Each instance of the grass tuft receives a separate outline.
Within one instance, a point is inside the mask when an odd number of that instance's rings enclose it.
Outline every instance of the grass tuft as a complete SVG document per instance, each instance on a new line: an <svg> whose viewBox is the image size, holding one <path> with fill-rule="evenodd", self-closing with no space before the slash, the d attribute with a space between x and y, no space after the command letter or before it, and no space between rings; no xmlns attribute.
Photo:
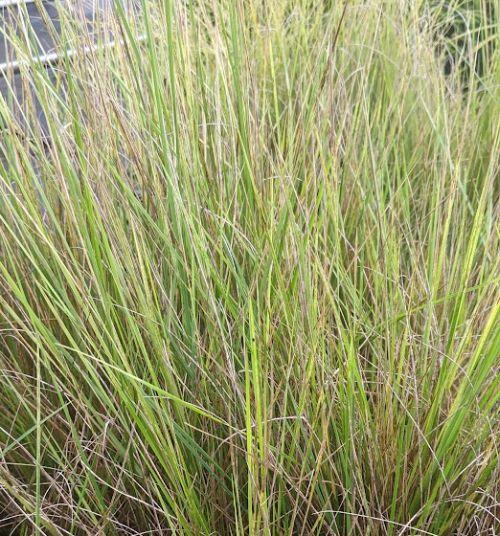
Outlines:
<svg viewBox="0 0 500 536"><path fill-rule="evenodd" d="M0 104L0 532L22 535L228 534L299 535L494 535L498 529L498 356L500 352L498 186L500 144L497 10L491 1L329 2L321 0L143 1L135 14L117 5L95 47L80 20L61 11L60 48L73 47L51 68L31 60L35 37L4 27L18 58L22 99L12 71L4 71Z"/></svg>

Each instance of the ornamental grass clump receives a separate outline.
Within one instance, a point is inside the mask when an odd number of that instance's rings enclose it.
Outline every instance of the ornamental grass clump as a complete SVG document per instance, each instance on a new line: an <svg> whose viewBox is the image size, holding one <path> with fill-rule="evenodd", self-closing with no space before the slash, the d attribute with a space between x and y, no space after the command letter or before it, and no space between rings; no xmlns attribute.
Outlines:
<svg viewBox="0 0 500 536"><path fill-rule="evenodd" d="M137 10L125 10L119 2L92 39L82 21L61 11L59 60L49 66L31 59L33 35L10 36L18 57L22 96L15 92L12 69L2 73L7 87L0 101L0 532L18 535L373 535L494 535L499 528L498 481L499 229L498 225L499 71L496 10L491 2L360 2L295 1L144 0ZM459 30L450 33L450 24L460 18Z"/></svg>

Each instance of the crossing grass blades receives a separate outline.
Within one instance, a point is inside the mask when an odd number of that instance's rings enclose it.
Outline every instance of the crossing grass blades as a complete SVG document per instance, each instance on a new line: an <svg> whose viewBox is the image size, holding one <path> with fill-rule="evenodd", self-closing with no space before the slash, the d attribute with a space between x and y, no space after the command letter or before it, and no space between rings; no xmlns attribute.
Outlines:
<svg viewBox="0 0 500 536"><path fill-rule="evenodd" d="M499 74L496 10L491 2L325 2L321 0L144 1L132 10L119 2L91 24L59 1L55 45L58 59L49 65L34 54L35 38L28 29L8 33L18 72L5 68L0 104L0 532L5 535L175 535L494 535L499 530L498 481L499 230L498 226Z"/></svg>

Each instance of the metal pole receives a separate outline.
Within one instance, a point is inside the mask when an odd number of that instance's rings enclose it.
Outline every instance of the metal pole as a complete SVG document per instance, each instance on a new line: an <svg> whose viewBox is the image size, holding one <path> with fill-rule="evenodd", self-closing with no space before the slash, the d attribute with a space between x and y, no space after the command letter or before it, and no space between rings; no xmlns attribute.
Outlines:
<svg viewBox="0 0 500 536"><path fill-rule="evenodd" d="M121 45L125 42L121 40L112 40L99 45L85 46L80 49L70 49L60 53L56 52L46 54L27 60L16 60L4 63L0 63L0 75L10 72L17 74L21 71L22 67L28 67L33 63L45 66L55 65L66 55L72 57L80 53L84 55L94 51L106 48L112 48L117 45ZM146 35L139 35L136 40L140 42L145 41Z"/></svg>
<svg viewBox="0 0 500 536"><path fill-rule="evenodd" d="M6 8L12 6L26 4L33 3L37 0L0 0L0 8Z"/></svg>

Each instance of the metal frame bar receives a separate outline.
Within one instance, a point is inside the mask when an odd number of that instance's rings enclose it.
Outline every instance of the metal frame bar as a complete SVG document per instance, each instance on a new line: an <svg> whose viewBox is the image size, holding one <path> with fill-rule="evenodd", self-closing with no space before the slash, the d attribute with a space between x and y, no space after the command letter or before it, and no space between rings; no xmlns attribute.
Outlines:
<svg viewBox="0 0 500 536"><path fill-rule="evenodd" d="M35 0L0 0L0 9L2 8L6 8L12 6L26 4L34 3L37 1Z"/></svg>
<svg viewBox="0 0 500 536"><path fill-rule="evenodd" d="M81 53L84 55L101 49L112 48L117 45L121 45L125 42L121 39L119 40L112 40L105 43L92 45L93 46L85 46L81 49L69 49L60 53L56 52L46 54L27 60L16 60L4 63L0 63L0 76L10 72L14 74L20 74L22 67L29 67L32 63L41 64L45 67L57 64L64 56L71 57L75 56ZM146 39L146 35L139 35L137 39L140 43Z"/></svg>

